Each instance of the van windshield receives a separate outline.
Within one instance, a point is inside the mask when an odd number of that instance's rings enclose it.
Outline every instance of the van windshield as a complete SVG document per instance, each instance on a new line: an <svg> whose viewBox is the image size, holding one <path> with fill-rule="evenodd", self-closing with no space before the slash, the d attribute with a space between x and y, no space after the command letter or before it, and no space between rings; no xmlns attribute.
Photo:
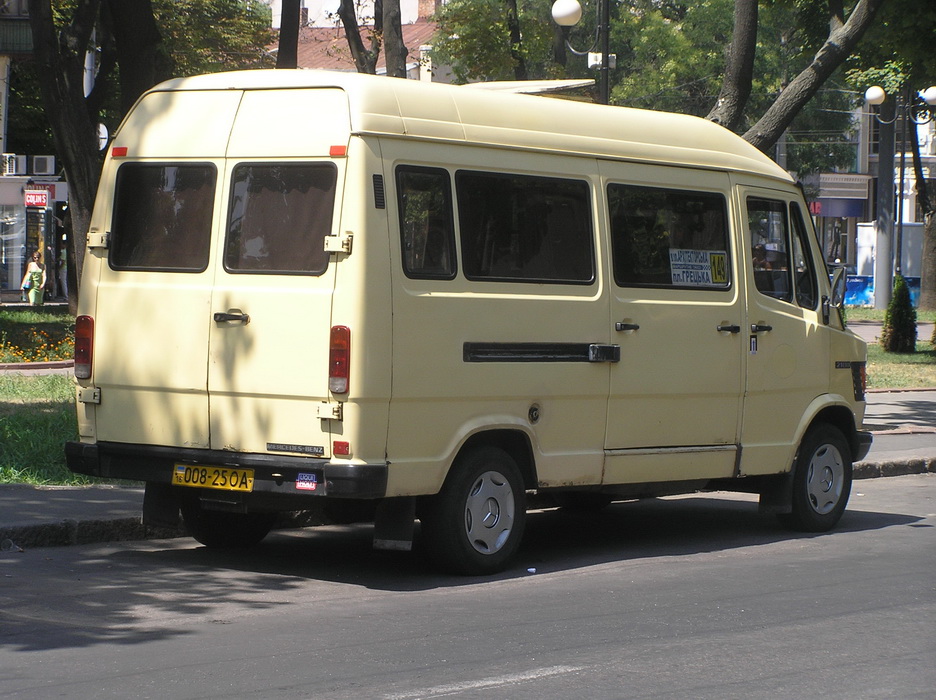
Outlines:
<svg viewBox="0 0 936 700"><path fill-rule="evenodd" d="M327 269L328 258L323 241L331 231L337 175L336 167L331 163L303 164L263 164L251 163L238 165L233 172L224 260L225 269L233 273L301 274L320 275Z"/></svg>
<svg viewBox="0 0 936 700"><path fill-rule="evenodd" d="M207 268L210 245L211 225L217 171L211 164L155 164L125 163L117 172L109 261L113 269L134 270L161 270L185 272L200 272Z"/></svg>

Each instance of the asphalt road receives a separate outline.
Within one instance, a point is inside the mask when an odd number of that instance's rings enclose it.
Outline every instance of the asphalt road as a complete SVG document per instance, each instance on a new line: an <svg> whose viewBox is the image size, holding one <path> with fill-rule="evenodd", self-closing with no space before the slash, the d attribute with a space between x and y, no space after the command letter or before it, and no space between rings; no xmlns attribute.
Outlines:
<svg viewBox="0 0 936 700"><path fill-rule="evenodd" d="M275 533L254 550L238 553L210 551L184 539L0 552L0 698L298 698L415 700L421 698L794 698L933 698L936 670L936 474L856 481L849 510L836 531L823 535L790 534L757 512L753 497L722 495L669 498L617 505L587 518L552 511L532 513L517 567L491 580L439 577L415 554L373 552L367 526Z"/></svg>

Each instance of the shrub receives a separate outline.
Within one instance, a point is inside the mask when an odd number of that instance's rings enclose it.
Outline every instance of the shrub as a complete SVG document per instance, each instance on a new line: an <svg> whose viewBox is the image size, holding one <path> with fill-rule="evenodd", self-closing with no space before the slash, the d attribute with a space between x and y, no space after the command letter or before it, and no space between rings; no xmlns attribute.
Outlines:
<svg viewBox="0 0 936 700"><path fill-rule="evenodd" d="M911 353L916 351L917 327L917 321L916 312L912 304L909 288L903 276L898 274L895 278L892 298L886 311L880 343L886 352Z"/></svg>

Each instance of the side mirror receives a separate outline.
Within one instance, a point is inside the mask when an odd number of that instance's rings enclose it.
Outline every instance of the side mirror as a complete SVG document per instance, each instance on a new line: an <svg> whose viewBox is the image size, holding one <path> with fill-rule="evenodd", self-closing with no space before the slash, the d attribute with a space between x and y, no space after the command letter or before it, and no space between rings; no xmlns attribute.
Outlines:
<svg viewBox="0 0 936 700"><path fill-rule="evenodd" d="M845 267L838 267L835 271L832 278L831 287L832 294L831 301L831 305L836 308L843 308L846 291L846 271Z"/></svg>
<svg viewBox="0 0 936 700"><path fill-rule="evenodd" d="M844 267L837 267L834 272L831 283L831 298L823 296L822 301L822 315L824 325L830 324L831 312L832 307L839 310L843 309L846 290L846 271Z"/></svg>

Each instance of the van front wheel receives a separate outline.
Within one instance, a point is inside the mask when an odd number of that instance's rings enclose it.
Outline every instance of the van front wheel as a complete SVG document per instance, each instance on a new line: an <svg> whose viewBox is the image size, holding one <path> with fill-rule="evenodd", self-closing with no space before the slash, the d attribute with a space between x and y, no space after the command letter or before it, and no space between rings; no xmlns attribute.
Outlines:
<svg viewBox="0 0 936 700"><path fill-rule="evenodd" d="M820 425L810 430L803 439L794 465L792 503L792 512L780 516L782 522L796 530L808 532L824 532L830 530L840 519L846 507L849 498L852 480L852 462L850 446L839 429L828 425Z"/></svg>
<svg viewBox="0 0 936 700"><path fill-rule="evenodd" d="M188 533L199 542L209 548L248 548L258 543L271 531L276 515L269 513L236 513L207 510L196 499L184 501L181 505L182 518Z"/></svg>
<svg viewBox="0 0 936 700"><path fill-rule="evenodd" d="M508 453L496 447L484 447L465 454L457 460L440 493L431 499L422 515L422 538L431 557L446 570L465 575L479 575L495 573L506 567L518 549L525 525L526 507L524 484L516 463Z"/></svg>

